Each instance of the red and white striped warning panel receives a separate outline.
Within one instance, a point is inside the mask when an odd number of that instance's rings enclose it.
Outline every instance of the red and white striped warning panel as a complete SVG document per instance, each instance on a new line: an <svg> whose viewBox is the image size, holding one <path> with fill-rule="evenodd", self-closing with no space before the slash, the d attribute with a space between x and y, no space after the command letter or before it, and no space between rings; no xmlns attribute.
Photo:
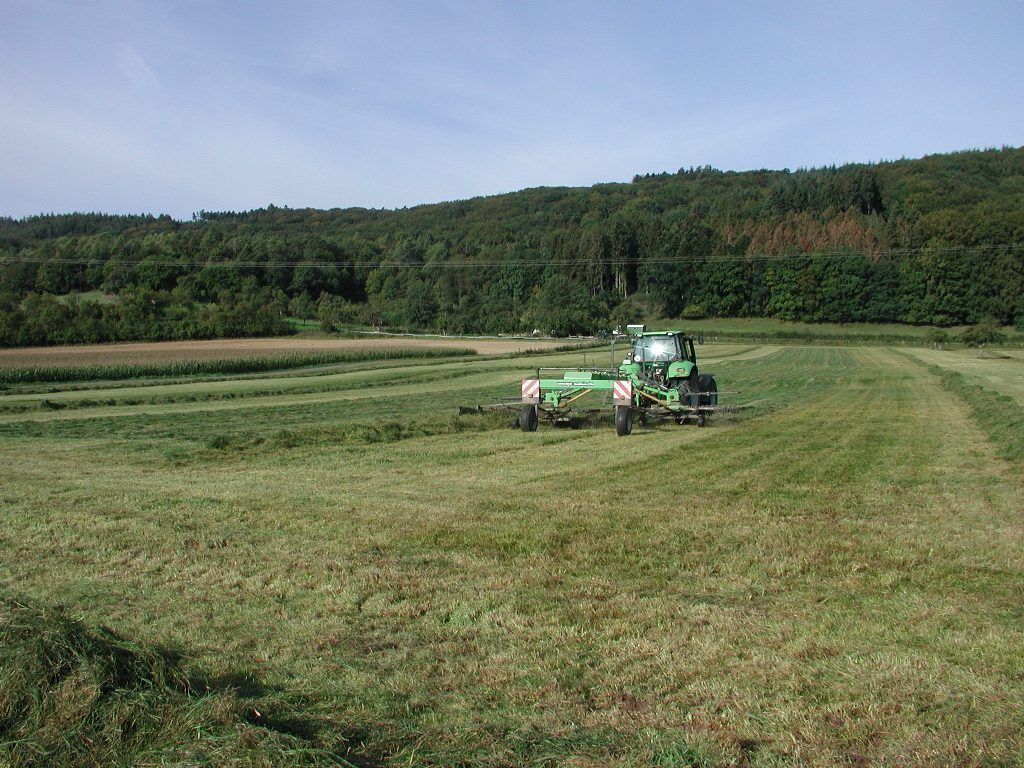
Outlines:
<svg viewBox="0 0 1024 768"><path fill-rule="evenodd" d="M613 396L615 399L630 400L632 399L632 384L630 380L617 380L613 382Z"/></svg>
<svg viewBox="0 0 1024 768"><path fill-rule="evenodd" d="M522 398L539 398L540 384L539 380L534 379L532 380L522 380Z"/></svg>

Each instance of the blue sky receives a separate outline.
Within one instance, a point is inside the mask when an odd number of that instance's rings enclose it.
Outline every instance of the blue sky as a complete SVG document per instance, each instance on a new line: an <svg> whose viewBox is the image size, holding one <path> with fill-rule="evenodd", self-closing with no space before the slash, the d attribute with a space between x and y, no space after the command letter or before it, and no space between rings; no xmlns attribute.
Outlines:
<svg viewBox="0 0 1024 768"><path fill-rule="evenodd" d="M163 212L186 219L196 210L241 210L268 205L393 207L549 185L585 185L696 165L733 169L802 167L1024 143L1024 2L478 2L86 2L0 0L0 216L54 211Z"/></svg>

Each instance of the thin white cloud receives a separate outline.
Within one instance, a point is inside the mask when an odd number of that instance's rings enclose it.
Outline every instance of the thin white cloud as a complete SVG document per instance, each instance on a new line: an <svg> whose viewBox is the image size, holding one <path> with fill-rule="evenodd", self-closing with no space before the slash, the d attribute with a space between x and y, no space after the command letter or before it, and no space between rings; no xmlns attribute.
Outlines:
<svg viewBox="0 0 1024 768"><path fill-rule="evenodd" d="M129 45L122 43L117 46L116 53L116 65L119 72L135 87L144 90L154 90L159 88L161 84L156 74L139 53Z"/></svg>

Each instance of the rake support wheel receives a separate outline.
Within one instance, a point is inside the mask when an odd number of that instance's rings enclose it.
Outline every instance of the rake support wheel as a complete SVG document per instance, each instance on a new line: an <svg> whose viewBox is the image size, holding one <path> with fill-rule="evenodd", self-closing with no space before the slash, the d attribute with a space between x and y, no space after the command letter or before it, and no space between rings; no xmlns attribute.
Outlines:
<svg viewBox="0 0 1024 768"><path fill-rule="evenodd" d="M630 434L632 430L632 408L628 406L615 406L615 420L616 434L619 436L626 436Z"/></svg>
<svg viewBox="0 0 1024 768"><path fill-rule="evenodd" d="M538 424L538 419L537 406L533 405L523 405L521 411L519 421L520 429L525 432L533 432L537 430Z"/></svg>

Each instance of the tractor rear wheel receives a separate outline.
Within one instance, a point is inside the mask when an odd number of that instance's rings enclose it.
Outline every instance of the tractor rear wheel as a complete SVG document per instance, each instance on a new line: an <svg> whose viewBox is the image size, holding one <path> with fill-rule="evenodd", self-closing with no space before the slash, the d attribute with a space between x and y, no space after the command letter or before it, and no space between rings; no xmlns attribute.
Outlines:
<svg viewBox="0 0 1024 768"><path fill-rule="evenodd" d="M699 377L699 391L700 393L699 402L701 406L716 406L718 401L717 388L717 382L712 374L704 374Z"/></svg>
<svg viewBox="0 0 1024 768"><path fill-rule="evenodd" d="M519 424L522 431L527 432L532 432L537 430L538 420L537 406L533 405L524 405L521 410Z"/></svg>
<svg viewBox="0 0 1024 768"><path fill-rule="evenodd" d="M628 406L615 406L615 420L616 434L619 436L626 436L630 434L632 430L632 409Z"/></svg>

